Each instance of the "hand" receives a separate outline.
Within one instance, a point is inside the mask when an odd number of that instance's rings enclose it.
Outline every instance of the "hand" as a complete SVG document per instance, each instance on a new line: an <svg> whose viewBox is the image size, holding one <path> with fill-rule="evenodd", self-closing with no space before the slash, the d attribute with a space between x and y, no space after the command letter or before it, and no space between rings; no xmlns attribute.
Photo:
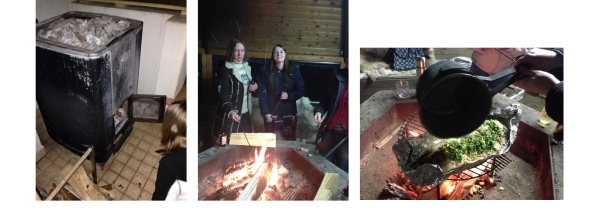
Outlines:
<svg viewBox="0 0 600 217"><path fill-rule="evenodd" d="M258 87L258 86L255 82L254 84L250 84L249 87L249 91L255 91Z"/></svg>
<svg viewBox="0 0 600 217"><path fill-rule="evenodd" d="M288 95L287 92L282 92L281 97L280 95L280 99L284 100L287 99L288 99Z"/></svg>
<svg viewBox="0 0 600 217"><path fill-rule="evenodd" d="M272 122L274 118L273 117L271 114L266 114L268 115L264 115L264 118L266 122Z"/></svg>
<svg viewBox="0 0 600 217"><path fill-rule="evenodd" d="M514 65L516 69L517 68L522 65L532 70L536 70L547 71L556 67L563 65L563 57L554 51L536 48L531 50L521 58L516 61Z"/></svg>
<svg viewBox="0 0 600 217"><path fill-rule="evenodd" d="M174 101L174 99L172 98L166 98L166 105L171 105Z"/></svg>
<svg viewBox="0 0 600 217"><path fill-rule="evenodd" d="M315 123L320 124L322 123L321 114L322 113L319 112L315 113L314 118Z"/></svg>
<svg viewBox="0 0 600 217"><path fill-rule="evenodd" d="M240 122L241 121L241 117L237 114L237 110L233 110L228 113L228 118L229 118L237 122Z"/></svg>
<svg viewBox="0 0 600 217"><path fill-rule="evenodd" d="M517 69L520 72L516 80L512 85L522 88L526 91L539 94L546 95L554 86L560 82L558 79L551 74L547 72L539 70L531 70L525 67L521 66Z"/></svg>

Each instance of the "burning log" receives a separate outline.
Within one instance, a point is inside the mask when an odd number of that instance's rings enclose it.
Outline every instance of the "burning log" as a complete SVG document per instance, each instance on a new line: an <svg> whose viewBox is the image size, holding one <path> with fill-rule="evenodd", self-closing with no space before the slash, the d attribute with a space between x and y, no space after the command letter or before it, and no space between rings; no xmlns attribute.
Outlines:
<svg viewBox="0 0 600 217"><path fill-rule="evenodd" d="M285 178L289 175L289 170L287 170L283 165L278 169L278 173L280 177Z"/></svg>
<svg viewBox="0 0 600 217"><path fill-rule="evenodd" d="M281 195L275 190L271 188L267 187L263 193L263 194L259 200L270 201L277 200L281 200Z"/></svg>
<svg viewBox="0 0 600 217"><path fill-rule="evenodd" d="M395 183L387 183L379 197L379 199L394 200L415 200L419 197L418 196L415 192L406 190L404 187L400 186Z"/></svg>
<svg viewBox="0 0 600 217"><path fill-rule="evenodd" d="M257 171L247 185L240 196L237 200L239 201L243 201L254 200L258 199L266 187L267 181L267 177L264 175L268 168L268 164L267 162L263 162L260 166Z"/></svg>
<svg viewBox="0 0 600 217"><path fill-rule="evenodd" d="M214 193L207 199L214 200L235 200L246 185L242 185L242 186L231 188L224 187L218 190Z"/></svg>
<svg viewBox="0 0 600 217"><path fill-rule="evenodd" d="M254 161L245 162L239 161L237 162L235 162L228 165L225 170L225 173L228 174L233 172L244 168L249 165L251 165Z"/></svg>
<svg viewBox="0 0 600 217"><path fill-rule="evenodd" d="M279 176L279 178L274 186L276 188L275 190L283 192L283 191L289 187L289 184L291 180L288 178L287 178L289 174L289 170L288 170L282 165L278 168L277 172Z"/></svg>
<svg viewBox="0 0 600 217"><path fill-rule="evenodd" d="M494 179L491 177L487 175L483 176L483 177L486 189L491 189L494 185Z"/></svg>

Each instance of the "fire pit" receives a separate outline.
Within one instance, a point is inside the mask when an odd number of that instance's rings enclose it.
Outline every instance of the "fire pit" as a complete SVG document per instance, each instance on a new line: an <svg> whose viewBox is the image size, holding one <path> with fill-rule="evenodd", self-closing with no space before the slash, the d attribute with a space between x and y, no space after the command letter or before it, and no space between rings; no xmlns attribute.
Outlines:
<svg viewBox="0 0 600 217"><path fill-rule="evenodd" d="M315 152L313 145L298 142L277 140L275 148L267 148L247 146L238 146L232 145L221 147L213 147L199 154L198 177L198 200L313 200L326 198L333 200L340 200L342 191L348 183L348 174L337 167ZM252 169L252 164L258 162L261 155L264 155L264 163L260 163ZM279 180L270 180L275 176ZM264 150L264 154L260 153Z"/></svg>
<svg viewBox="0 0 600 217"><path fill-rule="evenodd" d="M497 158L496 162L491 161L478 172L467 171L451 177L437 186L415 186L408 181L400 168L392 147L398 139L398 132L405 121L419 109L416 100L411 99L399 101L393 97L395 91L380 91L361 105L361 148L360 152L361 166L361 187L360 191L361 199L384 199L382 193L396 192L412 199L449 199L449 195L453 195L452 199L562 199L562 194L555 194L555 186L558 192L562 192L562 157L558 159L552 157L548 133L531 126L536 122L531 120L537 118L533 110L525 106L516 139L508 153ZM501 107L511 103L506 99L494 97L494 107ZM483 187L474 190L482 193L467 194L480 183ZM449 189L463 191L456 193L448 192ZM558 170L553 161L558 161L559 166ZM491 179L497 182L483 182ZM554 175L556 169L560 176ZM426 132L421 128L420 133Z"/></svg>

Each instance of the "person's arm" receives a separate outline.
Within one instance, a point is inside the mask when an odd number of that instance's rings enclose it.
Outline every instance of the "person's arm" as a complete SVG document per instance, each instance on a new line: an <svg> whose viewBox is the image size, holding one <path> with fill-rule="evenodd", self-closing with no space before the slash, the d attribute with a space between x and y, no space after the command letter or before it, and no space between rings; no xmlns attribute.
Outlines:
<svg viewBox="0 0 600 217"><path fill-rule="evenodd" d="M269 114L271 114L268 107L267 98L267 85L269 70L268 68L263 71L263 72L259 74L258 79L258 88L257 92L259 105L259 108L263 116Z"/></svg>
<svg viewBox="0 0 600 217"><path fill-rule="evenodd" d="M221 66L218 73L218 78L220 86L220 91L218 95L219 97L219 102L224 112L228 113L232 110L233 106L232 102L230 101L231 97L231 93L229 92L230 88L230 76L227 75L227 70L225 66Z"/></svg>
<svg viewBox="0 0 600 217"><path fill-rule="evenodd" d="M514 65L517 70L521 65L532 70L538 70L547 71L556 67L563 66L563 49L559 48L556 48L552 50L548 50L536 48L530 50L527 54L517 60Z"/></svg>
<svg viewBox="0 0 600 217"><path fill-rule="evenodd" d="M545 94L546 96L545 105L546 111L551 118L559 123L563 123L564 102L563 97L564 82L558 80L557 77L545 71L535 69L552 69L563 65L563 57L564 51L560 48L556 48L551 51L540 49L532 49L532 51L519 60L515 64L520 73L513 85L523 88L526 91L538 94Z"/></svg>
<svg viewBox="0 0 600 217"><path fill-rule="evenodd" d="M304 96L305 88L304 82L298 66L292 66L291 71L293 74L292 82L294 82L294 90L288 92L288 97L287 101L295 101L299 99Z"/></svg>

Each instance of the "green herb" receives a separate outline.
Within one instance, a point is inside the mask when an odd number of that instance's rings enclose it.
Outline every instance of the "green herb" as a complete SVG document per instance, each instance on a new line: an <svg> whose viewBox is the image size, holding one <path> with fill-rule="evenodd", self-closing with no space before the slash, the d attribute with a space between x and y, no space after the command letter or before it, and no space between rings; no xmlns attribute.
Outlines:
<svg viewBox="0 0 600 217"><path fill-rule="evenodd" d="M486 120L475 132L468 135L460 138L447 140L446 143L441 146L440 149L447 157L454 161L462 162L464 160L464 156L468 156L482 154L494 150L494 142L502 142L502 137L503 132L500 132L500 127L490 120Z"/></svg>

